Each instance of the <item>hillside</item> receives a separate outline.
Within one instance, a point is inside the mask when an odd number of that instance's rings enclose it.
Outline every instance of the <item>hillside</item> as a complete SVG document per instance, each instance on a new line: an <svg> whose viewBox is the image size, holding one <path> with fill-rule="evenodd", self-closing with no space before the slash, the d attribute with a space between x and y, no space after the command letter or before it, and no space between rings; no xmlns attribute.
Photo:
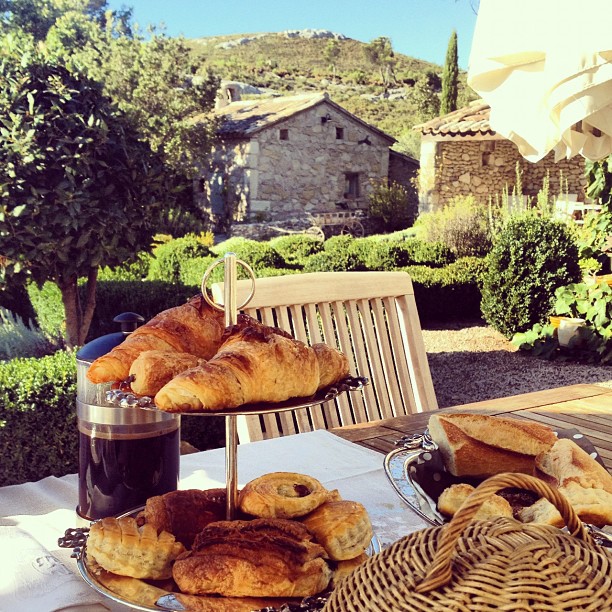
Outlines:
<svg viewBox="0 0 612 612"><path fill-rule="evenodd" d="M345 37L341 34L320 30L302 30L277 33L257 33L194 39L187 41L202 70L210 69L223 79L243 82L261 89L267 94L280 95L311 91L327 91L332 99L356 115L399 140L396 149L419 158L419 135L412 131L411 127L438 114L436 105L439 99L443 66L395 53L391 84L385 85L379 68L368 60L365 53L366 43ZM460 73L459 106L477 98L476 94L465 85L466 73ZM338 54L333 67L325 57L325 50L332 38L338 42Z"/></svg>

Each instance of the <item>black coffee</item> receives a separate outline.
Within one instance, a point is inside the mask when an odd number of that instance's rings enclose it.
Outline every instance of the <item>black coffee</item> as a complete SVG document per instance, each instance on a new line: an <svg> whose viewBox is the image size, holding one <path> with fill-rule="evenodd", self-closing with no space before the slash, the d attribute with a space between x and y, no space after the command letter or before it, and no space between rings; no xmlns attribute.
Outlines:
<svg viewBox="0 0 612 612"><path fill-rule="evenodd" d="M84 518L93 520L122 513L145 504L147 498L178 489L179 463L180 428L165 429L158 433L136 436L132 434L113 434L112 436L79 432L79 500L78 513Z"/></svg>

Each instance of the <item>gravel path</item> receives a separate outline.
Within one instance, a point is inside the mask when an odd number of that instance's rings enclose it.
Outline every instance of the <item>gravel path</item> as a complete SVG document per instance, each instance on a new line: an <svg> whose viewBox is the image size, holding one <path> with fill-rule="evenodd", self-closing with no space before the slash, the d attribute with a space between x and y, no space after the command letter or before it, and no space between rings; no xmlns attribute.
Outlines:
<svg viewBox="0 0 612 612"><path fill-rule="evenodd" d="M612 367L587 365L541 360L520 352L500 334L480 321L453 324L449 327L423 330L425 346L439 406L443 407L580 383L598 384L612 389Z"/></svg>

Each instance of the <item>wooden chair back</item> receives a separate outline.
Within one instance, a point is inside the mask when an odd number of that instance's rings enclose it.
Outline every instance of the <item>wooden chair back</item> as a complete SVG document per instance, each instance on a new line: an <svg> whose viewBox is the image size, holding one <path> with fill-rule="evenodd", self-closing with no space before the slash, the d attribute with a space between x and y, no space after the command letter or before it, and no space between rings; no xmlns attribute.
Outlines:
<svg viewBox="0 0 612 612"><path fill-rule="evenodd" d="M323 342L342 350L349 360L351 375L368 377L369 383L363 390L344 393L334 400L310 408L275 414L238 417L238 432L241 443L318 429L325 429L437 409L437 403L426 354L411 279L405 272L321 272L262 278L257 279L254 297L242 311L266 324L282 328L307 344ZM243 303L251 288L251 280L240 280L237 289L237 304ZM223 304L223 282L212 285L213 300Z"/></svg>

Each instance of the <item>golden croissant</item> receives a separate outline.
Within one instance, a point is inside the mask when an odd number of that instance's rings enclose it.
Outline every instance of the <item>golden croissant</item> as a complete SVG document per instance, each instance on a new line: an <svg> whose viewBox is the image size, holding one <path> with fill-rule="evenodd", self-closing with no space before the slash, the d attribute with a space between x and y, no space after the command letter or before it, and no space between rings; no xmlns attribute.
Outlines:
<svg viewBox="0 0 612 612"><path fill-rule="evenodd" d="M314 349L295 339L275 333L274 329L261 326L239 325L230 330L227 338L215 356L206 363L181 373L164 386L155 396L156 406L167 411L211 411L234 408L245 404L261 402L278 402L297 397L309 397L317 391L320 378L319 362Z"/></svg>
<svg viewBox="0 0 612 612"><path fill-rule="evenodd" d="M88 369L87 378L94 383L112 382L124 380L128 377L131 365L142 352L150 350L172 351L188 353L200 358L208 359L214 355L221 344L224 331L224 315L207 304L201 295L191 299L185 304L161 312L145 324L129 334L124 341L109 352L95 360Z"/></svg>

